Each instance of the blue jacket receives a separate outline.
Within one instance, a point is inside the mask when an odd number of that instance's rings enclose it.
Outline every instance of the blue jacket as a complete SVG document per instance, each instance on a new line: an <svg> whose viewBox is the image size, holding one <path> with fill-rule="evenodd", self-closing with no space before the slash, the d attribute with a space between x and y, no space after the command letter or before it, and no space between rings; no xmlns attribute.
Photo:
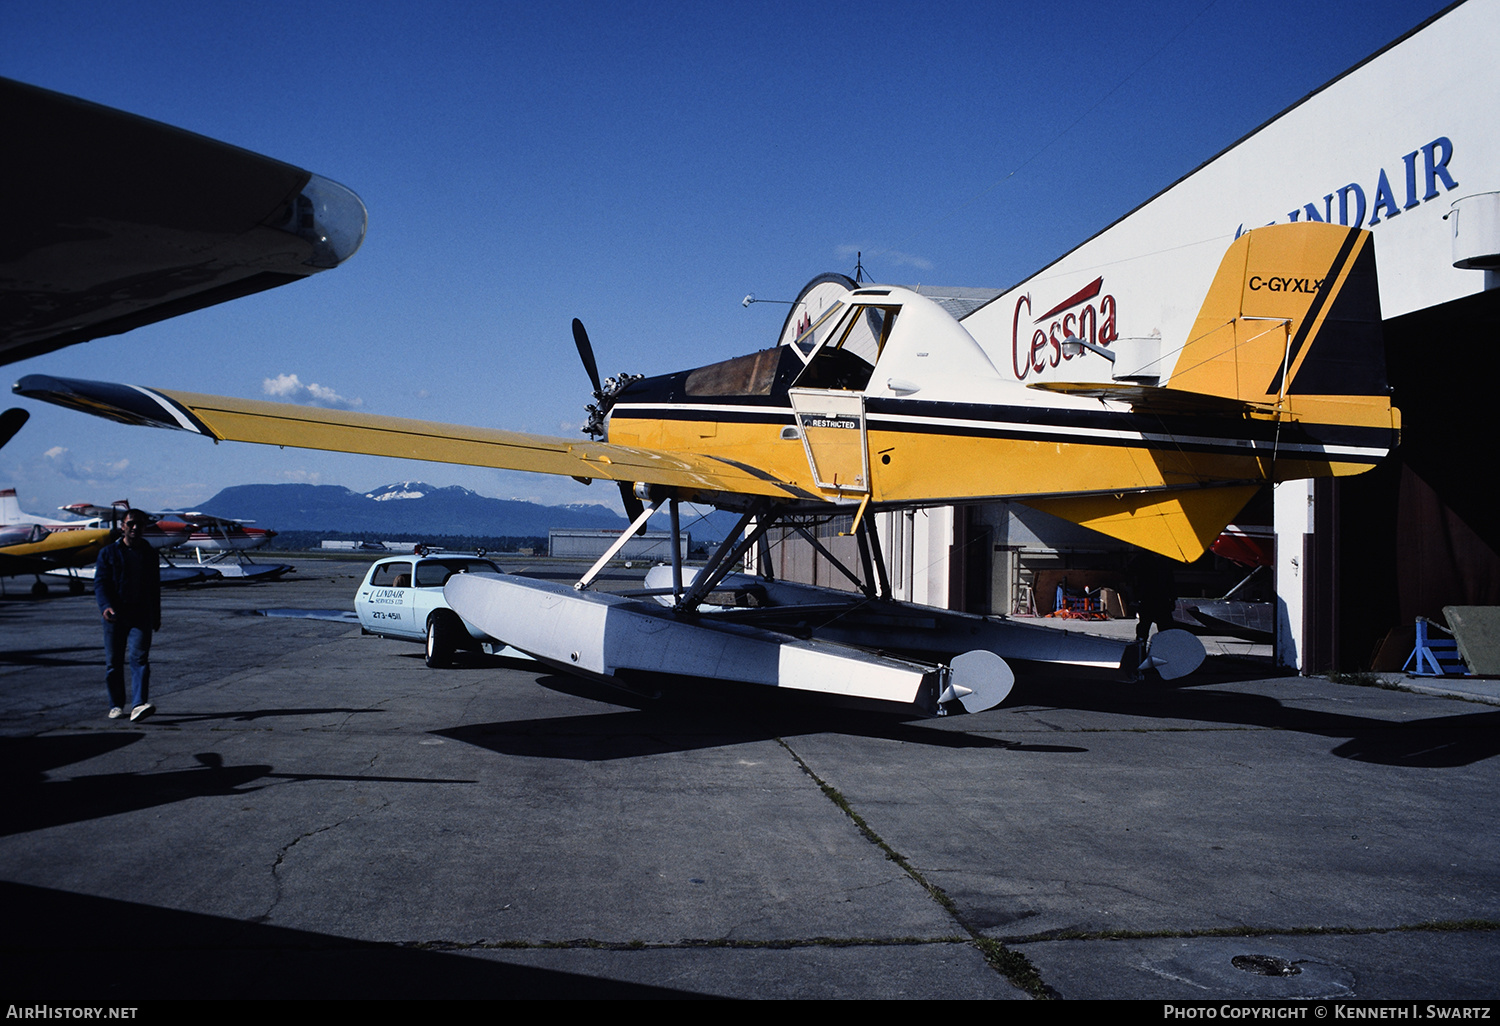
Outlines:
<svg viewBox="0 0 1500 1026"><path fill-rule="evenodd" d="M101 613L107 608L113 608L118 621L159 630L161 618L160 605L160 573L156 551L143 542L132 553L122 538L102 548L97 558L94 585L97 603Z"/></svg>

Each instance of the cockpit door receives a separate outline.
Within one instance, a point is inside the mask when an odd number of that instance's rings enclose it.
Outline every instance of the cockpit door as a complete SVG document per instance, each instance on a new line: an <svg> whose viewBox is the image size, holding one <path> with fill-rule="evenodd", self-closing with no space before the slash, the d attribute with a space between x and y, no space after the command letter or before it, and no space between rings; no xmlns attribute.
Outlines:
<svg viewBox="0 0 1500 1026"><path fill-rule="evenodd" d="M870 491L867 434L863 394L858 391L792 388L789 395L815 483L820 488L844 494L867 495Z"/></svg>

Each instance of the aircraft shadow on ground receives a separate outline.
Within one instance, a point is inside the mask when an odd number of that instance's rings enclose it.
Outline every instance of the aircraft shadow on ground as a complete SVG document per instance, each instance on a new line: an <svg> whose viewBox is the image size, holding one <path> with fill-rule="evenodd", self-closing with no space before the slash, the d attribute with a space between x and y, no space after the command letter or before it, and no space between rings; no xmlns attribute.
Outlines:
<svg viewBox="0 0 1500 1026"><path fill-rule="evenodd" d="M47 649L22 649L0 650L0 665L46 667L100 666L102 662L100 645L62 647Z"/></svg>
<svg viewBox="0 0 1500 1026"><path fill-rule="evenodd" d="M505 755L587 761L603 761L727 746L806 734L826 733L886 739L952 749L1001 749L1019 751L1085 752L1083 747L1027 745L975 733L926 725L929 721L911 722L911 715L833 707L819 696L780 692L757 686L702 682L693 694L679 684L651 697L569 676L547 674L537 678L538 685L567 694L627 708L611 712L466 725L433 733Z"/></svg>
<svg viewBox="0 0 1500 1026"><path fill-rule="evenodd" d="M233 711L220 711L205 713L198 713L175 711L169 714L158 713L152 720L152 726L178 726L186 724L220 721L233 722L253 722L257 720L274 717L319 716L333 715L382 714L389 710L378 708L321 707L283 707Z"/></svg>
<svg viewBox="0 0 1500 1026"><path fill-rule="evenodd" d="M1398 722L1376 717L1297 708L1268 696L1221 689L1199 690L1218 681L1197 680L1128 684L1056 678L1020 680L1002 708L1021 706L1068 709L1177 721L1198 721L1299 732L1339 740L1331 755L1371 763L1436 769L1463 766L1500 755L1500 711L1473 705L1476 711ZM1351 687L1349 695L1357 700L1360 691ZM1424 697L1413 696L1413 701L1424 702Z"/></svg>
<svg viewBox="0 0 1500 1026"><path fill-rule="evenodd" d="M1087 747L1062 744L1032 744L995 737L996 721L987 714L938 721L916 720L907 715L834 707L825 697L705 681L691 688L679 683L650 696L559 674L538 676L537 683L553 690L634 710L587 715L469 725L435 733L504 754L597 761L706 748L813 733L829 733L888 739L943 748L1000 749L1015 752L1084 753ZM1331 755L1370 763L1434 769L1464 766L1500 755L1500 711L1482 710L1401 722L1376 717L1297 708L1267 696L1207 687L1218 683L1266 679L1263 667L1222 663L1206 680L1198 675L1187 681L1127 683L1025 673L998 712L1025 706L1071 709L1169 721L1197 721L1291 731L1339 740Z"/></svg>
<svg viewBox="0 0 1500 1026"><path fill-rule="evenodd" d="M46 779L48 771L86 761L143 739L143 733L123 733L11 738L0 738L0 770L8 784L7 806L0 820L0 837L161 806L199 797L244 795L279 782L336 781L429 784L473 784L473 779L408 777L282 772L267 764L226 765L219 752L196 753L196 768L150 772L119 772L77 776L59 780Z"/></svg>
<svg viewBox="0 0 1500 1026"><path fill-rule="evenodd" d="M615 981L568 972L520 966L426 948L359 941L328 934L266 925L0 881L0 903L6 910L10 943L7 947L8 1000L14 1004L95 1002L115 1004L164 999L228 1000L281 999L510 999L543 998L632 999L699 998L705 996L670 988Z"/></svg>

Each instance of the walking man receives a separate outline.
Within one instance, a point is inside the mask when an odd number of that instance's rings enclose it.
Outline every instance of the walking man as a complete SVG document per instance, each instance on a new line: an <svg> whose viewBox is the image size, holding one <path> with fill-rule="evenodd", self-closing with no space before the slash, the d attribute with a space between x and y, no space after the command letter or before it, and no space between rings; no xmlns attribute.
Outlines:
<svg viewBox="0 0 1500 1026"><path fill-rule="evenodd" d="M124 517L121 538L101 549L96 563L95 594L102 618L106 661L106 684L111 704L108 716L113 720L125 714L124 668L128 660L131 673L131 722L149 717L156 709L149 701L150 668L149 655L153 632L160 629L160 574L157 554L143 536L150 519L142 510L130 509Z"/></svg>

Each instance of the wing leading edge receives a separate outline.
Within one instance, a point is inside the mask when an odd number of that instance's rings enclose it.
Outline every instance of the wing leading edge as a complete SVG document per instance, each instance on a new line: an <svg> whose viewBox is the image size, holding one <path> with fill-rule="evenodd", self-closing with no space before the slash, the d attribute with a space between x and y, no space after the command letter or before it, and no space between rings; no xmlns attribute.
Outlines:
<svg viewBox="0 0 1500 1026"><path fill-rule="evenodd" d="M796 486L713 457L507 431L193 393L150 389L138 386L29 374L13 386L14 393L127 424L182 430L214 439L470 465L592 479L638 482L690 490L706 494L727 493L789 499L815 498Z"/></svg>

